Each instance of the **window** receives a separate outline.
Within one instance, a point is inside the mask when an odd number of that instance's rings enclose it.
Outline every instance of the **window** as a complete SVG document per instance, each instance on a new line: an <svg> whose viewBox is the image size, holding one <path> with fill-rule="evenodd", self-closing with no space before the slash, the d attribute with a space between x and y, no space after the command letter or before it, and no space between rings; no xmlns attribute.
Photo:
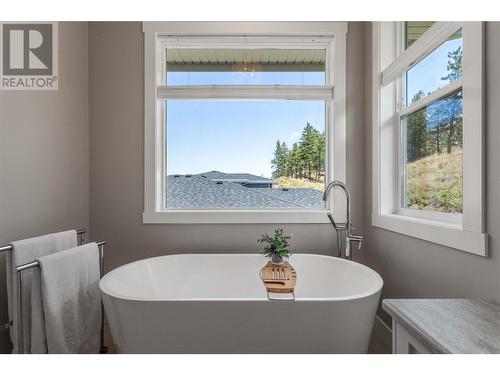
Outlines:
<svg viewBox="0 0 500 375"><path fill-rule="evenodd" d="M375 23L374 28L374 114L374 182L373 225L481 255L486 255L486 236L483 232L482 115L482 23L436 22L420 22L395 22Z"/></svg>
<svg viewBox="0 0 500 375"><path fill-rule="evenodd" d="M405 105L407 106L419 99L420 99L459 79L462 75L463 38L461 28L444 42L421 60L410 67L407 71L405 84L406 90L405 96L406 96ZM405 30L408 36L408 25Z"/></svg>
<svg viewBox="0 0 500 375"><path fill-rule="evenodd" d="M444 97L437 99L421 108L407 114L401 117L402 148L403 182L402 207L417 210L462 214L463 209L462 188L463 173L462 166L463 143L462 134L462 90L460 89Z"/></svg>
<svg viewBox="0 0 500 375"><path fill-rule="evenodd" d="M405 89L403 103L399 112L400 131L401 137L400 142L400 164L402 166L400 183L401 209L446 213L440 216L441 220L460 222L463 209L462 184L463 179L462 158L463 153L462 108L462 90L461 86L463 46L462 30L460 28L444 42L406 70L400 82ZM406 43L416 38L415 27L412 22L406 22L404 30ZM423 100L434 93L432 103ZM401 211L411 215L411 211ZM428 217L436 219L436 214ZM432 26L432 21L426 25Z"/></svg>
<svg viewBox="0 0 500 375"><path fill-rule="evenodd" d="M216 209L239 209L298 208L324 209L325 205L322 199L325 171L325 101L289 100L167 100L166 105L166 168L167 172L165 208Z"/></svg>
<svg viewBox="0 0 500 375"><path fill-rule="evenodd" d="M231 32L223 22L215 26L220 32L214 32L214 23L193 26L200 31L205 25L210 32L175 32L173 23L144 23L146 37L145 60L145 107L145 222L199 223L224 222L327 222L326 209L333 211L334 217L345 204L337 194L325 205L322 196L326 182L335 179L345 180L345 111L343 98L345 94L345 23L318 23L328 27L311 34L311 24L292 25L286 33L275 30L278 25L267 24L268 33Z"/></svg>

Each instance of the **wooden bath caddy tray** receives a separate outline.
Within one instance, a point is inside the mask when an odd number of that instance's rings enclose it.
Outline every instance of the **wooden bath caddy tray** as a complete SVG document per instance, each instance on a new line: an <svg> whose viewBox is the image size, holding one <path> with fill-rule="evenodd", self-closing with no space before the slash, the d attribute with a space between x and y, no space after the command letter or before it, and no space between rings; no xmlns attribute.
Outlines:
<svg viewBox="0 0 500 375"><path fill-rule="evenodd" d="M295 297L294 292L297 276L295 269L287 262L282 265L273 265L269 260L268 263L261 269L260 276L265 286L268 295L268 299L274 299L269 297L269 293L292 293L294 301Z"/></svg>

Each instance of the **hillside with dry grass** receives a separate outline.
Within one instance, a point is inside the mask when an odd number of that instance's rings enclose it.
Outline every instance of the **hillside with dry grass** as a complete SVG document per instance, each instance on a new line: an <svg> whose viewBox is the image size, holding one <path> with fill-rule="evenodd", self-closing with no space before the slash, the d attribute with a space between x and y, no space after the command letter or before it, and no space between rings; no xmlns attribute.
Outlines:
<svg viewBox="0 0 500 375"><path fill-rule="evenodd" d="M282 176L276 179L278 184L274 187L281 188L309 188L314 189L320 191L324 191L325 186L324 182L318 182L312 181L305 179L300 179L289 177Z"/></svg>
<svg viewBox="0 0 500 375"><path fill-rule="evenodd" d="M434 154L409 163L407 167L408 179L407 183L408 201L408 207L412 208L454 213L462 213L462 148L453 148L450 154L446 153Z"/></svg>
<svg viewBox="0 0 500 375"><path fill-rule="evenodd" d="M407 167L408 178L407 185L408 198L407 200L409 208L452 213L462 213L462 148L453 148L450 154L446 153L434 154L409 163ZM279 177L275 186L277 188L311 188L323 192L325 187L324 182L317 182L306 179L300 179L289 177Z"/></svg>

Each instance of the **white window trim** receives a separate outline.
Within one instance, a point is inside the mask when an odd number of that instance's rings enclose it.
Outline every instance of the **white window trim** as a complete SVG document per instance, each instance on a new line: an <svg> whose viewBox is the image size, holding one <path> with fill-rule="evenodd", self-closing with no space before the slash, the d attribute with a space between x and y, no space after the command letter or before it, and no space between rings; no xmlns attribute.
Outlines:
<svg viewBox="0 0 500 375"><path fill-rule="evenodd" d="M406 235L482 256L488 256L487 247L487 236L484 232L484 156L483 139L484 133L483 114L484 92L483 80L484 62L483 31L484 25L480 22L437 22L406 50L402 53L398 50L401 40L401 22L374 22L372 31L373 63L372 71L373 149L373 166L372 184L373 190L372 225ZM448 221L442 213L427 213L421 214L400 208L399 129L399 114L409 113L460 86L463 90L463 213L458 220L451 214ZM446 40L447 36L462 27L463 39L463 75L459 82L454 82L406 108L400 108L401 92L401 75L410 67Z"/></svg>
<svg viewBox="0 0 500 375"><path fill-rule="evenodd" d="M327 39L333 40L327 59L328 68L332 71L327 80L327 86L293 87L288 88L253 86L238 87L238 95L242 98L258 98L292 99L297 98L299 89L313 99L335 98L333 105L327 103L326 115L329 119L326 124L332 124L326 129L327 139L333 138L333 142L327 142L327 181L335 180L346 181L346 44L347 22L143 22L143 28L145 39L145 127L144 204L143 223L309 223L329 223L326 213L330 211L337 222L345 221L345 200L340 191L333 192L326 209L244 209L240 210L218 209L201 209L197 210L175 209L162 209L163 167L164 159L162 109L157 99L188 97L192 99L199 97L224 97L224 87L204 87L205 93L200 94L199 87L188 86L174 87L158 86L156 82L162 82L163 72L161 68L165 43L172 44L186 36L190 36L189 40L196 44L208 36L234 36L236 40L233 46L238 47L238 36L243 40L254 37L265 46L274 45L285 36L295 36L297 40L294 45L298 45L300 39L313 39L318 43L323 43ZM312 48L310 44L305 44L301 47Z"/></svg>

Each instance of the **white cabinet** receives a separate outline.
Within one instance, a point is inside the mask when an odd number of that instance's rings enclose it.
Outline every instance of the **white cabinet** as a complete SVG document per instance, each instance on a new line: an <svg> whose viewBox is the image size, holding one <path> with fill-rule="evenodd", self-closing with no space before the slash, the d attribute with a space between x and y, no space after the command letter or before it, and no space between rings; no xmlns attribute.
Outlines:
<svg viewBox="0 0 500 375"><path fill-rule="evenodd" d="M393 347L393 354L428 354L433 353L482 354L491 353L500 354L500 305L492 301L476 299L385 299L382 303L383 309L392 317L393 327L392 333Z"/></svg>
<svg viewBox="0 0 500 375"><path fill-rule="evenodd" d="M392 321L392 342L393 354L431 354L431 352L421 343L406 330L394 319Z"/></svg>

